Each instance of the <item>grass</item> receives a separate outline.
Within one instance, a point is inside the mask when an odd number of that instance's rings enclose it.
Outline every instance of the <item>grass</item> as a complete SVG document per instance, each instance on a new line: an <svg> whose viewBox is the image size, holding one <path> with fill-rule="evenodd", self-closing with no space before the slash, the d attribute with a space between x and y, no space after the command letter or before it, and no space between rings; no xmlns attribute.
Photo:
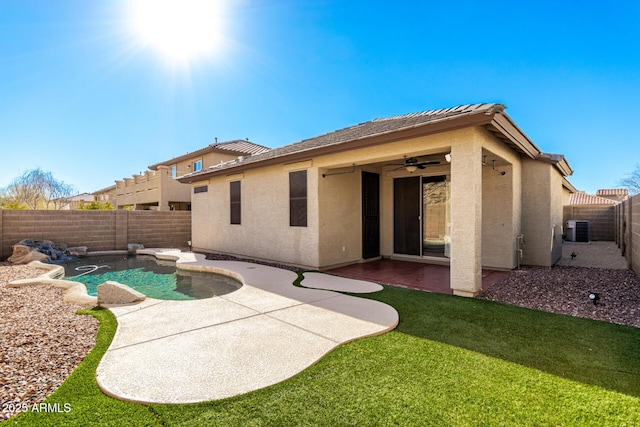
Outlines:
<svg viewBox="0 0 640 427"><path fill-rule="evenodd" d="M95 370L115 331L116 321L109 311L94 309L85 312L97 317L101 322L97 345L85 360L46 402L71 405L68 413L24 413L13 419L18 425L86 425L255 426L301 425L323 426L369 425L485 425L489 426L512 425L640 425L640 329L509 306L482 300L467 299L385 286L384 291L368 296L394 306L400 314L400 323L395 331L376 337L362 339L340 347L294 378L267 388L224 400L188 405L140 405L109 398L100 392L94 378Z"/></svg>

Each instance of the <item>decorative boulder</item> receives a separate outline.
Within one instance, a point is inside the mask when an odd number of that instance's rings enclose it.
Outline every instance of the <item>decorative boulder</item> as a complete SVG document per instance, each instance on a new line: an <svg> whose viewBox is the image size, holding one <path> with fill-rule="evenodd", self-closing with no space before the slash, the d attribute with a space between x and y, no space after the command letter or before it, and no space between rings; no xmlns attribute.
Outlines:
<svg viewBox="0 0 640 427"><path fill-rule="evenodd" d="M144 249L144 245L139 243L128 243L128 254L131 255L135 255L137 250L140 249Z"/></svg>
<svg viewBox="0 0 640 427"><path fill-rule="evenodd" d="M30 247L25 245L19 244L13 245L13 253L8 259L9 262L16 264L26 264L32 261L41 261L47 263L49 260L49 256L38 251L38 249L34 247Z"/></svg>
<svg viewBox="0 0 640 427"><path fill-rule="evenodd" d="M121 304L129 304L142 301L147 297L145 295L123 284L112 281L107 281L97 287L98 295L98 305Z"/></svg>
<svg viewBox="0 0 640 427"><path fill-rule="evenodd" d="M67 249L69 255L71 256L78 257L82 257L86 256L88 251L88 247L86 246L80 246L78 247L71 247Z"/></svg>

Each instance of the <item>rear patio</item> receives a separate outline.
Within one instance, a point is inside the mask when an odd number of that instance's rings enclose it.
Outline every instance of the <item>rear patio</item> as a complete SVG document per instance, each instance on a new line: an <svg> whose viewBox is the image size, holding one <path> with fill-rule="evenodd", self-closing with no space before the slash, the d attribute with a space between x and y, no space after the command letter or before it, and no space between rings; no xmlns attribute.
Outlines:
<svg viewBox="0 0 640 427"><path fill-rule="evenodd" d="M348 278L369 281L412 289L453 295L453 290L450 286L450 267L446 265L440 265L398 260L384 258L378 260L350 265L329 270L325 272ZM508 271L482 269L482 290L485 291L498 282L509 275Z"/></svg>

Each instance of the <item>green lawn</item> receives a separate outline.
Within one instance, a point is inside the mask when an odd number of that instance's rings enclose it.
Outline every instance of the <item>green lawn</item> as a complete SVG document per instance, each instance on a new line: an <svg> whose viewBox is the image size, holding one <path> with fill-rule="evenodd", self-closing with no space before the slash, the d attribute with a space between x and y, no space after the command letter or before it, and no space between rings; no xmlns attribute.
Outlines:
<svg viewBox="0 0 640 427"><path fill-rule="evenodd" d="M389 287L368 297L393 305L401 315L398 329L381 336L358 340L338 348L315 365L288 381L257 391L225 400L189 405L142 405L118 401L101 394L94 380L95 369L115 330L115 318L106 310L89 310L101 323L97 345L79 368L46 402L71 405L68 413L25 413L7 422L19 425L92 425L287 426L291 425L330 426L353 425L445 426L484 425L488 426L537 425L640 426L640 329L530 310L484 301Z"/></svg>

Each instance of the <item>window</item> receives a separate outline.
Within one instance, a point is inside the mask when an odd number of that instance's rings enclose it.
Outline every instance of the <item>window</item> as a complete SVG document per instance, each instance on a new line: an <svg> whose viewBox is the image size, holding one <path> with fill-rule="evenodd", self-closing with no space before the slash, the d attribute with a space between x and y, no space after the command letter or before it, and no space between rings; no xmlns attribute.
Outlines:
<svg viewBox="0 0 640 427"><path fill-rule="evenodd" d="M193 172L197 172L201 170L202 168L202 160L196 160L198 161L193 162Z"/></svg>
<svg viewBox="0 0 640 427"><path fill-rule="evenodd" d="M296 226L307 227L307 171L289 172L290 213L290 226Z"/></svg>
<svg viewBox="0 0 640 427"><path fill-rule="evenodd" d="M171 176L172 178L176 178L177 176L177 167L178 166L175 165L171 166Z"/></svg>
<svg viewBox="0 0 640 427"><path fill-rule="evenodd" d="M230 224L241 224L241 181L234 181L230 183Z"/></svg>
<svg viewBox="0 0 640 427"><path fill-rule="evenodd" d="M197 193L201 193L208 192L208 186L206 185L204 186L200 186L194 187L194 191L193 189L194 194Z"/></svg>

